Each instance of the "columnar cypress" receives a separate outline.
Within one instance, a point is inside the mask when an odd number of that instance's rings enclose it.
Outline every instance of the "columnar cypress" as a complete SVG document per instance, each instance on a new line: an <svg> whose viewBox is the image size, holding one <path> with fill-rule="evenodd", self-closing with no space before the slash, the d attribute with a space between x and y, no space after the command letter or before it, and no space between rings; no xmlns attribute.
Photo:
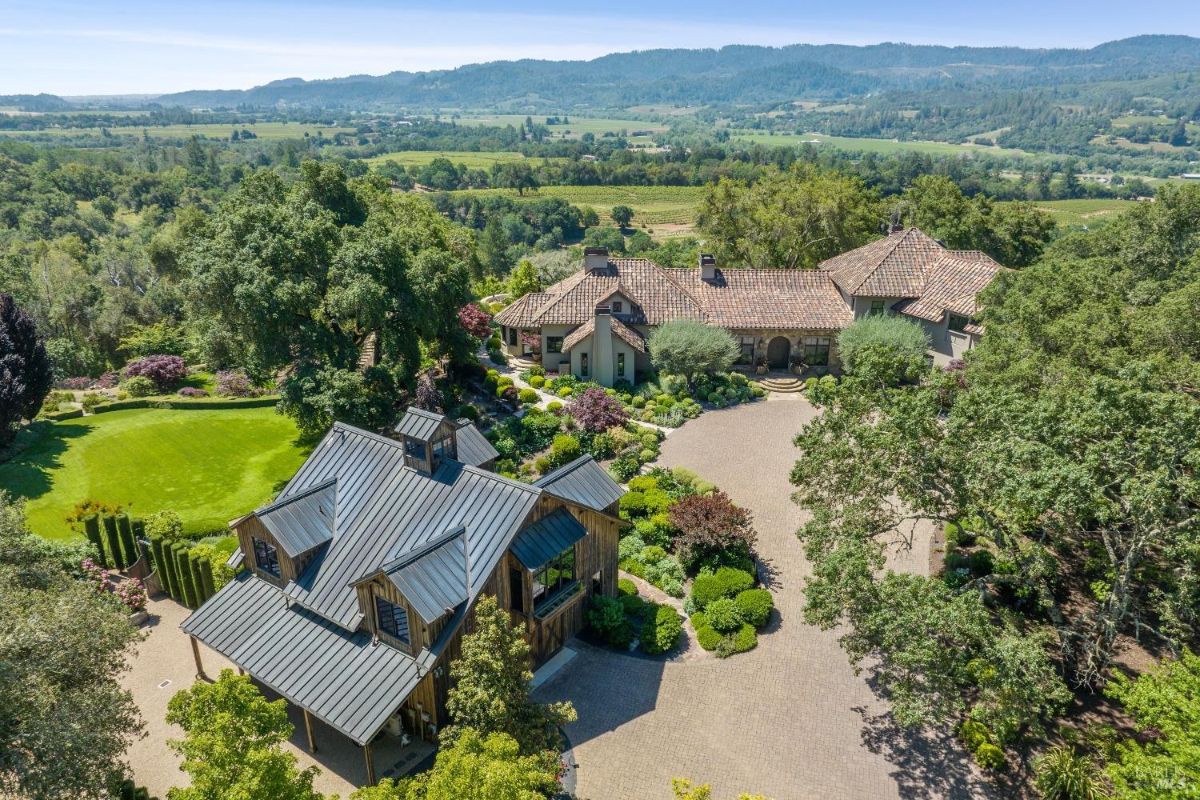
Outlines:
<svg viewBox="0 0 1200 800"><path fill-rule="evenodd" d="M164 592L173 597L175 596L175 592L167 562L166 546L170 543L165 543L161 536L153 536L150 541L154 564L154 569L158 576L159 582Z"/></svg>
<svg viewBox="0 0 1200 800"><path fill-rule="evenodd" d="M180 577L180 581L182 588L182 600L190 609L198 606L196 589L187 546L184 542L176 542L173 547Z"/></svg>
<svg viewBox="0 0 1200 800"><path fill-rule="evenodd" d="M207 600L208 596L205 592L200 566L200 554L193 550L189 550L188 555L189 567L193 582L196 602L197 606L201 605Z"/></svg>
<svg viewBox="0 0 1200 800"><path fill-rule="evenodd" d="M99 517L95 514L91 514L84 518L83 523L86 537L90 543L94 546L96 553L96 558L101 566L107 568L108 562L105 553L101 535Z"/></svg>
<svg viewBox="0 0 1200 800"><path fill-rule="evenodd" d="M152 558L152 553L147 552L147 547L144 543L147 539L144 520L140 519L135 519L131 521L132 533L135 545L135 550L140 557L144 556L148 559Z"/></svg>
<svg viewBox="0 0 1200 800"><path fill-rule="evenodd" d="M131 521L128 514L122 513L116 519L121 544L124 556L125 567L131 566L138 560L139 556L134 540L132 530Z"/></svg>
<svg viewBox="0 0 1200 800"><path fill-rule="evenodd" d="M120 545L116 517L107 514L102 520L105 533L105 540L107 544L111 558L112 566L118 569L124 569L126 565L123 560Z"/></svg>
<svg viewBox="0 0 1200 800"><path fill-rule="evenodd" d="M215 592L215 585L211 561L208 556L202 556L198 562L200 578L203 587L204 595L206 600L212 597Z"/></svg>

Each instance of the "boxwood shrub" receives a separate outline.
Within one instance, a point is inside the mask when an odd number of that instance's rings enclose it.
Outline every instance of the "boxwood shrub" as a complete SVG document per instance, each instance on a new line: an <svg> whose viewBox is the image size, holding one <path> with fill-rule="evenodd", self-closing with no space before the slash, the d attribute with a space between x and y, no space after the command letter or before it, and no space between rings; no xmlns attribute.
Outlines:
<svg viewBox="0 0 1200 800"><path fill-rule="evenodd" d="M769 590L758 588L760 589L748 589L738 593L735 599L735 604L741 620L757 629L765 625L769 619L773 608L773 598Z"/></svg>
<svg viewBox="0 0 1200 800"><path fill-rule="evenodd" d="M539 396L536 390L531 388L522 388L519 392L519 399L524 404L533 404L538 402Z"/></svg>
<svg viewBox="0 0 1200 800"><path fill-rule="evenodd" d="M677 646L682 628L682 618L672 607L664 605L658 605L648 609L640 636L642 650L649 654L659 654L667 652Z"/></svg>
<svg viewBox="0 0 1200 800"><path fill-rule="evenodd" d="M740 612L734 600L723 597L713 601L706 606L704 612L709 626L721 633L731 633L739 629L743 624Z"/></svg>

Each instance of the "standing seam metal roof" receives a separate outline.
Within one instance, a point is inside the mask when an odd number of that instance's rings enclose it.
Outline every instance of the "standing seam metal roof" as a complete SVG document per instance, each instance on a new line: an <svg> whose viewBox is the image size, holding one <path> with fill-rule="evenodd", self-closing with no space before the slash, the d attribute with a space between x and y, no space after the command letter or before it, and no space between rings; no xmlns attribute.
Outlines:
<svg viewBox="0 0 1200 800"><path fill-rule="evenodd" d="M542 477L533 484L553 495L605 513L610 505L620 499L624 491L590 455L585 455Z"/></svg>
<svg viewBox="0 0 1200 800"><path fill-rule="evenodd" d="M331 540L333 536L336 499L336 479L331 479L302 492L283 499L256 511L255 515L270 532L289 557L294 558Z"/></svg>
<svg viewBox="0 0 1200 800"><path fill-rule="evenodd" d="M442 423L449 421L442 415L415 407L409 407L395 428L397 433L425 441L429 441Z"/></svg>
<svg viewBox="0 0 1200 800"><path fill-rule="evenodd" d="M455 461L448 461L431 477L404 466L403 444L337 423L284 490L286 497L335 476L338 480L337 524L332 542L285 591L294 600L351 631L361 623L361 612L352 583L456 526L463 526L466 550L473 568L469 599L474 597L535 503L540 490Z"/></svg>
<svg viewBox="0 0 1200 800"><path fill-rule="evenodd" d="M538 520L520 532L515 539L511 548L514 555L527 569L534 570L542 566L587 535L587 531L578 520L565 509L560 508Z"/></svg>
<svg viewBox="0 0 1200 800"><path fill-rule="evenodd" d="M473 423L459 421L456 434L457 458L462 463L478 467L499 457L499 453Z"/></svg>
<svg viewBox="0 0 1200 800"><path fill-rule="evenodd" d="M258 680L361 745L370 740L418 684L432 662L425 651L416 659L391 646L375 644L367 632L349 633L303 609L288 606L280 590L250 573L241 573L182 623L181 628L249 672Z"/></svg>
<svg viewBox="0 0 1200 800"><path fill-rule="evenodd" d="M384 569L386 575L428 625L468 599L466 549L464 540L465 530L461 525L446 536L439 537L431 548L398 562L396 566Z"/></svg>

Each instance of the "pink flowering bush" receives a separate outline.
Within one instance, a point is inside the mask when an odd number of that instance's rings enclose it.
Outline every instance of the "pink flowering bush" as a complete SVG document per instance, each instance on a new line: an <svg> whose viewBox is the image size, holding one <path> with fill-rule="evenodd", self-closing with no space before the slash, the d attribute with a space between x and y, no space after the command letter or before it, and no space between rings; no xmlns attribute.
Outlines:
<svg viewBox="0 0 1200 800"><path fill-rule="evenodd" d="M138 376L145 377L151 380L160 391L168 390L178 383L187 376L187 366L181 357L173 355L158 354L146 356L131 362L125 368L123 374L126 379Z"/></svg>
<svg viewBox="0 0 1200 800"><path fill-rule="evenodd" d="M113 371L107 371L100 376L95 382L92 388L99 389L108 389L115 388L119 382L119 376L117 372Z"/></svg>
<svg viewBox="0 0 1200 800"><path fill-rule="evenodd" d="M253 397L258 395L259 391L242 368L217 372L215 376L215 390L217 395L232 397Z"/></svg>
<svg viewBox="0 0 1200 800"><path fill-rule="evenodd" d="M178 392L179 396L191 398L201 398L209 396L209 392L205 390L190 386L181 388Z"/></svg>
<svg viewBox="0 0 1200 800"><path fill-rule="evenodd" d="M620 401L616 398L607 394L603 388L592 387L579 394L568 408L568 412L583 429L592 433L604 432L615 426L623 425L628 419L628 414Z"/></svg>
<svg viewBox="0 0 1200 800"><path fill-rule="evenodd" d="M85 558L81 565L83 571L88 581L92 583L98 594L110 594L125 606L130 613L137 613L144 610L148 601L148 595L144 586L140 580L122 578L117 571L104 569L98 565L90 558Z"/></svg>
<svg viewBox="0 0 1200 800"><path fill-rule="evenodd" d="M459 309L457 315L459 323L467 333L481 340L488 338L491 334L491 315L476 304L470 303Z"/></svg>
<svg viewBox="0 0 1200 800"><path fill-rule="evenodd" d="M94 378L86 377L72 377L64 379L58 382L57 388L65 390L85 390L91 388L95 382Z"/></svg>

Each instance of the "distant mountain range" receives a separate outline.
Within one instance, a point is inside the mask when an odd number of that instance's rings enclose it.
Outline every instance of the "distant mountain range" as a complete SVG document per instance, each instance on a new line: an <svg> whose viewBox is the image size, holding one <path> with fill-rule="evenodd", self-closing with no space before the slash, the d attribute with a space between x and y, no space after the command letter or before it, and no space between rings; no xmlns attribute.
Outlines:
<svg viewBox="0 0 1200 800"><path fill-rule="evenodd" d="M1168 73L1200 70L1200 38L1151 34L1110 42L1088 49L1027 49L1012 47L951 47L885 43L871 46L801 45L774 47L734 45L716 49L667 49L613 54L587 61L503 61L428 72L395 72L380 76L360 75L322 80L284 79L246 90L196 90L144 99L121 98L122 103L207 108L267 107L282 104L302 107L427 110L452 107L575 111L652 104L682 105L768 103L800 98L832 100L895 88L921 89L944 85L986 84L1021 88L1112 80L1127 81ZM60 110L73 104L52 95L0 97L0 104L44 111Z"/></svg>

